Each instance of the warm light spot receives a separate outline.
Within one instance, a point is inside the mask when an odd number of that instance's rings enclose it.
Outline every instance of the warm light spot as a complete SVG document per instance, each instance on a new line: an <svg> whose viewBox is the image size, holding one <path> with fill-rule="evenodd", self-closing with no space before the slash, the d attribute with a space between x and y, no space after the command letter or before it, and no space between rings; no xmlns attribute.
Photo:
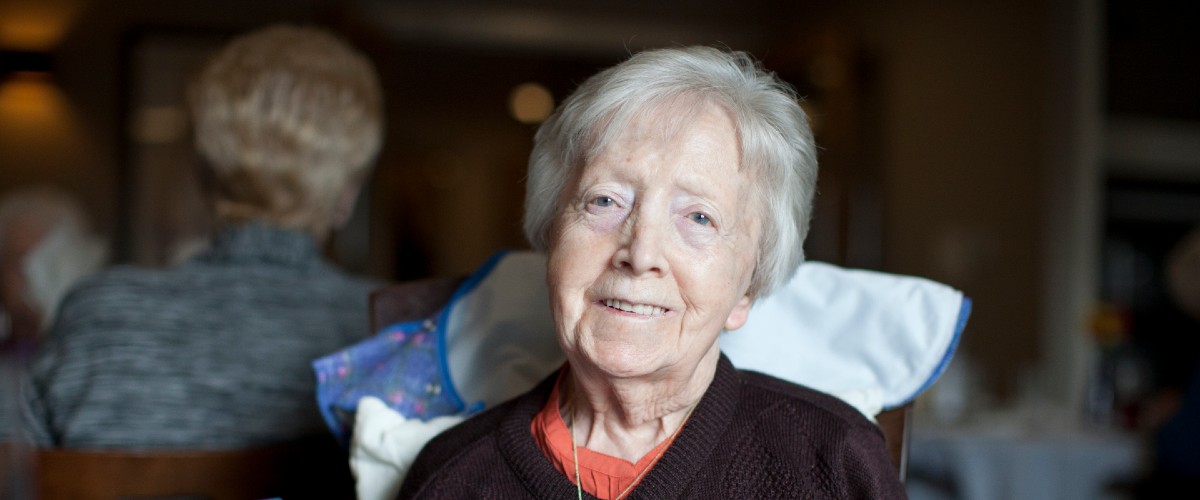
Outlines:
<svg viewBox="0 0 1200 500"><path fill-rule="evenodd" d="M76 19L87 0L4 0L0 5L0 48L11 50L19 50L41 52L50 51L56 47L63 35Z"/></svg>
<svg viewBox="0 0 1200 500"><path fill-rule="evenodd" d="M512 116L521 123L530 124L540 123L550 115L554 108L554 102L551 93L542 85L533 82L529 82L516 86L510 94L509 106Z"/></svg>
<svg viewBox="0 0 1200 500"><path fill-rule="evenodd" d="M67 99L47 75L16 74L0 80L0 151L4 158L4 168L37 172L44 176L47 169L61 166L65 168L91 160L94 151L80 127L77 119Z"/></svg>
<svg viewBox="0 0 1200 500"><path fill-rule="evenodd" d="M48 78L32 73L15 73L0 83L0 120L23 124L22 128L36 127L53 122L61 115L60 111L63 105L61 94Z"/></svg>
<svg viewBox="0 0 1200 500"><path fill-rule="evenodd" d="M0 45L18 50L44 51L54 46L56 42L61 36L62 29L55 25L47 23L30 23L6 23L0 24Z"/></svg>

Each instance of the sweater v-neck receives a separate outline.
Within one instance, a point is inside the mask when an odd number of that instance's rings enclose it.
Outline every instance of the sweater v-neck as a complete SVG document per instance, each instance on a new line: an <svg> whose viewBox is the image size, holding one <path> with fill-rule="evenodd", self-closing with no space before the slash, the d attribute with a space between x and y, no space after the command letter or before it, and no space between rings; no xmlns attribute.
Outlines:
<svg viewBox="0 0 1200 500"><path fill-rule="evenodd" d="M721 355L714 378L690 418L674 441L658 461L633 489L627 499L677 497L686 490L693 478L714 451L720 435L732 420L737 407L739 382L736 370L725 356ZM544 405L557 379L557 372L540 383L537 390L523 396L500 424L498 440L502 452L528 491L538 498L564 498L577 496L577 490L573 481L558 471L537 445L530 428L533 419Z"/></svg>
<svg viewBox="0 0 1200 500"><path fill-rule="evenodd" d="M582 489L597 497L611 499L620 498L624 491L631 488L639 482L644 472L653 466L677 436L677 432L672 434L642 456L636 463L617 457L576 445L573 439L570 426L565 422L560 412L560 390L569 367L563 366L546 403L534 418L531 430L539 447L559 472L580 481Z"/></svg>

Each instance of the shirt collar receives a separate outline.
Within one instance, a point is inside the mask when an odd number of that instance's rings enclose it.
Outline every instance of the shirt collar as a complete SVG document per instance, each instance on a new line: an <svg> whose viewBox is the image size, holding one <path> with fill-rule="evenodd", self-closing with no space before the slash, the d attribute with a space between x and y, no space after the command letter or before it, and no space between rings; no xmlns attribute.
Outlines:
<svg viewBox="0 0 1200 500"><path fill-rule="evenodd" d="M255 222L222 228L214 238L209 249L199 256L199 260L211 262L257 262L287 265L301 265L321 262L321 255L317 248L315 238L310 234L302 230L286 229Z"/></svg>

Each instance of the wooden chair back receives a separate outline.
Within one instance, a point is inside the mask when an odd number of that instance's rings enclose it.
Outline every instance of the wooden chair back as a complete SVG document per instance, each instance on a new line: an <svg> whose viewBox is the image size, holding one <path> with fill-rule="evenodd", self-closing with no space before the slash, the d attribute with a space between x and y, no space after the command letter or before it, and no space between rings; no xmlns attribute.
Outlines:
<svg viewBox="0 0 1200 500"><path fill-rule="evenodd" d="M896 468L902 482L906 479L911 420L907 417L910 405L884 411L876 415L876 420L884 436L892 463Z"/></svg>
<svg viewBox="0 0 1200 500"><path fill-rule="evenodd" d="M437 277L392 284L373 291L369 300L370 322L372 331L377 332L384 327L395 323L428 318L439 311L451 298L458 287L466 277Z"/></svg>
<svg viewBox="0 0 1200 500"><path fill-rule="evenodd" d="M107 500L125 499L234 500L309 498L354 499L354 487L346 453L330 438L274 446L234 450L154 450L138 451L126 450L40 449L34 455L35 494L38 499Z"/></svg>
<svg viewBox="0 0 1200 500"><path fill-rule="evenodd" d="M450 299L457 288L465 278L461 277L438 277L393 284L373 291L370 298L371 327L374 331L398 322L424 319L438 312ZM906 477L909 436L908 406L882 412L875 417L884 435L889 451L890 456L902 480Z"/></svg>

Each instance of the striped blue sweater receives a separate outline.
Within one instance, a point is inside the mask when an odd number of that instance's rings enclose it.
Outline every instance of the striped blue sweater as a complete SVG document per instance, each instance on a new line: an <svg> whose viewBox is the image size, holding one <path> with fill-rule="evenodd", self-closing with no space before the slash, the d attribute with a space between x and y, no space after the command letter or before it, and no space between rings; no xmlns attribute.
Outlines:
<svg viewBox="0 0 1200 500"><path fill-rule="evenodd" d="M368 292L379 283L345 275L323 260L313 239L306 234L254 224L222 231L207 251L180 266L160 271L120 266L83 281L66 297L52 331L35 359L24 394L24 414L35 441L44 446L149 448L226 448L274 443L325 431L316 406L311 360L368 337Z"/></svg>

